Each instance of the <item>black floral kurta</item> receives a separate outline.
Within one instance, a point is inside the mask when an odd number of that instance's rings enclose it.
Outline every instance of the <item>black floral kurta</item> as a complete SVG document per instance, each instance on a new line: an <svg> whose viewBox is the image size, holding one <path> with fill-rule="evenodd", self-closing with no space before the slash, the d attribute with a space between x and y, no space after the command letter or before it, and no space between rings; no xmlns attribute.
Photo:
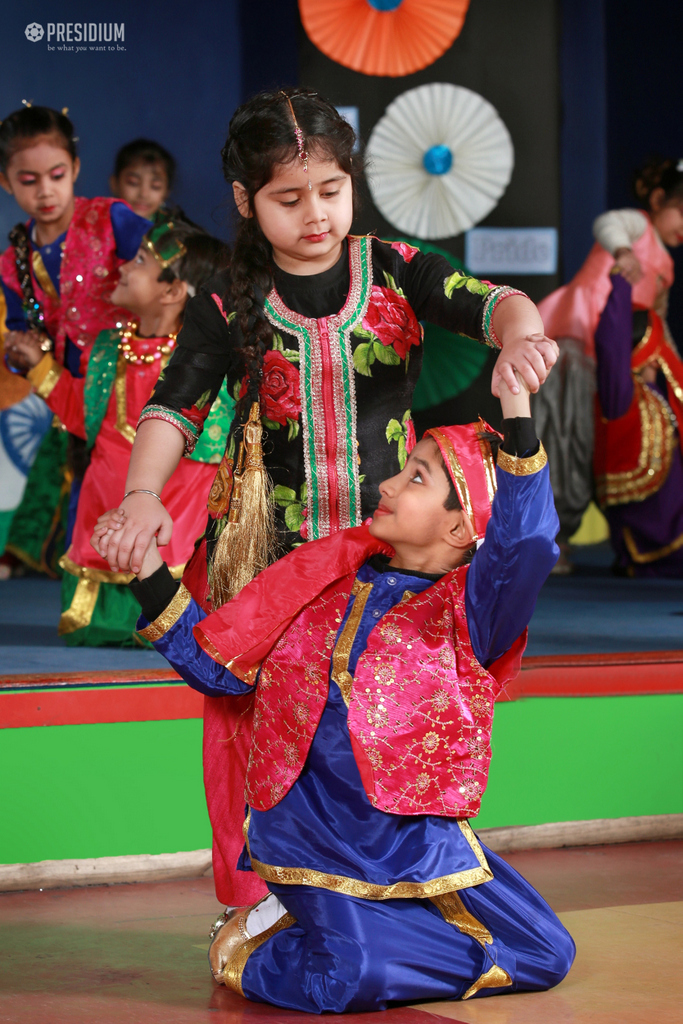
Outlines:
<svg viewBox="0 0 683 1024"><path fill-rule="evenodd" d="M373 237L349 237L339 262L324 274L302 277L276 271L275 286L265 301L265 313L274 328L273 348L266 353L261 388L261 409L264 432L264 458L273 483L276 516L284 552L305 539L314 539L362 522L377 506L379 482L401 470L414 437L410 409L422 359L422 319L496 347L496 340L490 325L495 305L512 290L493 286L454 270L442 256L423 253L404 243L385 243ZM238 351L242 342L236 319L225 301L229 291L229 270L211 280L189 303L176 349L140 420L157 417L172 423L186 436L186 451L190 453L225 378L230 393L239 398L245 369ZM230 502L235 424L209 500L208 550L219 534Z"/></svg>

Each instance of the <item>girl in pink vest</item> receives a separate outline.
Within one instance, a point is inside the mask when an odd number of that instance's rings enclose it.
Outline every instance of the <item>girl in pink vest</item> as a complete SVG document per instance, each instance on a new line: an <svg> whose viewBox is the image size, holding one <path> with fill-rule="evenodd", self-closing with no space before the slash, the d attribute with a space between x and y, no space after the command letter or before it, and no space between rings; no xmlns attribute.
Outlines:
<svg viewBox="0 0 683 1024"><path fill-rule="evenodd" d="M207 616L183 585L177 585L152 545L133 588L143 608L142 632L194 688L214 698L244 702L239 737L232 736L232 771L222 776L222 789L248 807L242 830L245 845L231 874L255 873L270 890L258 903L223 914L214 927L209 959L216 980L249 999L313 1013L380 1010L394 1003L475 997L552 987L564 978L574 958L573 941L544 900L500 858L481 845L467 821L477 814L487 781L494 700L518 670L536 597L556 558L557 523L544 450L536 438L526 390L516 397L502 384L505 438L494 465L493 450L501 439L481 423L430 430L410 452L402 472L380 484L380 502L370 523L303 545L260 574L219 611Z"/></svg>
<svg viewBox="0 0 683 1024"><path fill-rule="evenodd" d="M41 106L27 106L8 115L0 126L0 183L29 219L11 231L11 244L0 257L0 283L5 297L7 334L4 351L10 355L15 336L29 330L38 336L44 351L53 351L55 359L75 377L83 377L93 343L100 331L127 323L129 313L109 302L117 283L119 265L134 257L150 222L134 213L125 203L109 198L87 199L73 195L80 168L73 125L65 113ZM49 531L60 526L61 517L54 512L62 492L65 437L51 430L45 438L23 503L16 512L9 536L9 550L34 568L53 569L61 544L54 550ZM72 494L73 513L87 459L78 439L70 438L69 468L76 482ZM14 370L28 369L15 360ZM45 485L54 498L46 498Z"/></svg>
<svg viewBox="0 0 683 1024"><path fill-rule="evenodd" d="M593 492L592 471L593 445L593 398L595 390L595 331L612 289L611 273L619 269L633 287L633 302L644 308L654 308L664 320L674 274L673 261L667 250L683 243L683 161L654 160L635 175L634 192L643 209L610 210L596 219L593 229L596 241L581 269L569 283L545 298L539 305L546 332L560 344L559 371L533 401L536 426L549 454L552 482L560 523L559 541L562 554L556 570L568 572L572 569L568 559L568 540L578 528Z"/></svg>

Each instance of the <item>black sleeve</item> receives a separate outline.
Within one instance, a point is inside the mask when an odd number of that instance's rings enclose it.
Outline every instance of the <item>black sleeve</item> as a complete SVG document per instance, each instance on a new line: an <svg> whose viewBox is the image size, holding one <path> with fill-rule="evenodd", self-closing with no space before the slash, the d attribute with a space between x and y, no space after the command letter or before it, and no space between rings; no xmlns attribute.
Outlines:
<svg viewBox="0 0 683 1024"><path fill-rule="evenodd" d="M485 342L482 320L485 302L493 287L452 268L446 259L435 253L417 253L404 267L401 273L402 281L401 285L418 320L426 320L457 334L461 334L478 341Z"/></svg>
<svg viewBox="0 0 683 1024"><path fill-rule="evenodd" d="M207 415L225 377L237 371L240 360L236 350L233 332L212 294L212 288L224 290L227 285L220 274L188 302L177 345L145 408L161 406L178 413L187 412L201 400L201 407Z"/></svg>
<svg viewBox="0 0 683 1024"><path fill-rule="evenodd" d="M534 422L531 417L517 417L503 420L502 425L504 438L501 447L507 454L521 458L528 458L534 455L539 451L540 445L535 429Z"/></svg>
<svg viewBox="0 0 683 1024"><path fill-rule="evenodd" d="M140 605L142 614L150 623L157 619L170 603L178 590L179 581L174 580L165 561L153 574L143 580L133 579L129 584L129 588Z"/></svg>

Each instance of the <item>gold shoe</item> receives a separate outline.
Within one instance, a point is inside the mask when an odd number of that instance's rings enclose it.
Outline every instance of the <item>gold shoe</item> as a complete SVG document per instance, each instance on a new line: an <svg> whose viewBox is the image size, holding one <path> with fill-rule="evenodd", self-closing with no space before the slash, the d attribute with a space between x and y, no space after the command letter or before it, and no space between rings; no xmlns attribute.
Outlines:
<svg viewBox="0 0 683 1024"><path fill-rule="evenodd" d="M249 906L243 906L224 912L213 925L210 933L211 943L208 954L211 971L215 980L220 983L225 983L223 972L225 968L230 962L239 948L247 942L250 937L246 929L247 918L253 907Z"/></svg>

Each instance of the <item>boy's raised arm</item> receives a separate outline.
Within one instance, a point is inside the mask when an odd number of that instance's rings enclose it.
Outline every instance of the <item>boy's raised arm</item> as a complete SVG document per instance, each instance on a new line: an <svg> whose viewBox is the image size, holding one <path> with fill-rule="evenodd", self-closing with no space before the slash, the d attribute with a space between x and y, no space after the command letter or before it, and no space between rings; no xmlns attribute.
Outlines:
<svg viewBox="0 0 683 1024"><path fill-rule="evenodd" d="M194 636L193 627L207 616L182 584L173 579L168 567L159 554L154 538L144 556L138 577L129 586L141 606L142 619L138 624L140 634L153 643L155 648L191 687L208 696L240 695L254 688L241 681L221 664L215 661L200 647Z"/></svg>
<svg viewBox="0 0 683 1024"><path fill-rule="evenodd" d="M537 437L530 413L529 392L520 382L520 392L514 396L505 383L501 383L504 441L498 455L497 474L498 487L483 544L475 555L467 574L466 589L467 615L474 652L481 664L488 665L507 651L528 626L541 588L556 561L559 552L554 540L560 525L555 509L545 452Z"/></svg>

